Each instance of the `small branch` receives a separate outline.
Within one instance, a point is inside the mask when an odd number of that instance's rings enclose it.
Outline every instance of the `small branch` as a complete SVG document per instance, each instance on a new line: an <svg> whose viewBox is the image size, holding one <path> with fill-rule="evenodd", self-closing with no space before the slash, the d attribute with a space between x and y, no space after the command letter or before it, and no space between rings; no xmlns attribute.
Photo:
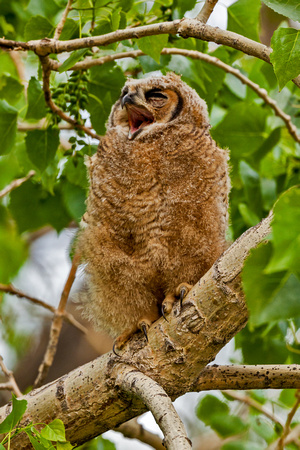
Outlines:
<svg viewBox="0 0 300 450"><path fill-rule="evenodd" d="M2 388L3 386L7 386L6 389L12 390L16 396L17 397L21 397L22 395L22 393L19 388L16 382L12 371L8 370L4 363L2 356L0 354L0 367L2 371L7 378L8 379L8 383L6 383L2 384Z"/></svg>
<svg viewBox="0 0 300 450"><path fill-rule="evenodd" d="M9 193L13 190L17 188L29 179L35 175L35 171L31 170L28 174L27 176L14 180L0 192L0 199L7 195Z"/></svg>
<svg viewBox="0 0 300 450"><path fill-rule="evenodd" d="M283 425L282 421L273 414L270 412L265 408L258 402L250 397L231 390L224 390L225 395L227 395L233 399L248 405L249 406L255 409L270 419L275 423L283 427Z"/></svg>
<svg viewBox="0 0 300 450"><path fill-rule="evenodd" d="M285 440L289 433L292 420L300 404L300 392L299 388L296 392L295 397L296 395L296 401L293 407L289 413L281 436L279 440L278 441L277 450L284 450Z"/></svg>
<svg viewBox="0 0 300 450"><path fill-rule="evenodd" d="M191 449L191 442L187 436L184 426L175 409L170 398L161 386L149 377L130 366L119 366L116 385L127 393L133 394L143 401L143 402L152 413L157 423L163 432L165 445L168 450L178 450L176 449L186 450Z"/></svg>
<svg viewBox="0 0 300 450"><path fill-rule="evenodd" d="M73 0L68 0L68 2L63 14L61 20L57 26L55 31L54 38L56 40L58 40L61 34L65 23L67 18L68 14L72 8L72 6Z"/></svg>
<svg viewBox="0 0 300 450"><path fill-rule="evenodd" d="M196 19L201 22L203 23L207 23L208 20L213 11L214 8L218 1L219 0L206 0L200 12L197 16Z"/></svg>
<svg viewBox="0 0 300 450"><path fill-rule="evenodd" d="M255 389L288 389L299 388L300 384L300 365L251 365L247 366L243 365L226 365L222 366L214 365L208 365L201 372L199 377L194 387L194 391L199 391L215 389L225 390L230 389L246 390Z"/></svg>
<svg viewBox="0 0 300 450"><path fill-rule="evenodd" d="M46 377L53 362L56 352L58 342L63 323L63 319L65 312L65 308L69 295L72 286L75 279L77 268L79 264L81 255L77 253L75 254L73 259L71 268L65 285L62 293L59 305L54 315L51 327L49 340L42 364L40 366L38 371L38 375L34 383L34 387L38 387L42 384Z"/></svg>
<svg viewBox="0 0 300 450"><path fill-rule="evenodd" d="M23 132L25 132L38 129L44 129L46 124L45 125L45 120L42 119L42 120L36 123L18 123L17 127L18 131ZM58 127L61 130L73 130L75 127L70 124L66 123L68 124L59 124Z"/></svg>
<svg viewBox="0 0 300 450"><path fill-rule="evenodd" d="M234 68L215 57L198 51L189 50L174 48L164 48L160 54L174 54L180 55L194 59L202 60L219 68L233 75L237 78L244 84L248 86L272 108L275 114L283 120L290 134L296 142L300 143L300 137L297 133L297 128L292 122L290 116L285 113L271 97L269 97L267 91L252 81L244 75L237 69ZM99 58L95 59L87 58L83 61L76 64L72 67L72 70L80 70L87 69L91 67L104 64L110 61L130 57L135 58L146 54L139 50L137 50L127 52L117 53ZM51 60L51 70L58 70L61 64Z"/></svg>
<svg viewBox="0 0 300 450"><path fill-rule="evenodd" d="M45 56L46 57L40 57L41 64L43 69L43 87L45 99L47 104L53 112L63 119L65 121L69 123L74 126L74 127L84 131L86 134L95 139L100 140L100 136L93 132L87 127L78 123L78 122L66 114L53 102L51 94L50 85L50 78L51 70L49 62L50 61L49 57Z"/></svg>
<svg viewBox="0 0 300 450"><path fill-rule="evenodd" d="M165 450L165 448L160 437L157 435L145 429L142 425L138 423L136 419L133 419L129 421L122 424L118 427L113 430L121 433L125 436L124 437L132 439L136 439L152 447L156 450Z"/></svg>
<svg viewBox="0 0 300 450"><path fill-rule="evenodd" d="M24 298L28 300L37 305L41 306L55 314L56 309L51 305L41 300L34 297L28 295L14 287L12 284L6 285L0 283L0 292L8 293L16 296L19 298ZM72 314L67 311L63 311L61 314L66 321L78 329L85 334L87 333L87 329L79 322L75 318Z"/></svg>

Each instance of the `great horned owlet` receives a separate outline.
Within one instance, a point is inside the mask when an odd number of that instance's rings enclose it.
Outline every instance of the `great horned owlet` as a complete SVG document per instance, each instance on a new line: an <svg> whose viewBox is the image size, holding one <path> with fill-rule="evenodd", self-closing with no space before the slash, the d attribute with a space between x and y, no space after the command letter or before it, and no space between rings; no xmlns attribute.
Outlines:
<svg viewBox="0 0 300 450"><path fill-rule="evenodd" d="M108 122L106 135L102 138L97 153L89 160L90 182L90 191L77 246L86 264L87 289L84 313L95 322L97 326L108 331L116 339L115 346L120 349L130 335L140 328L146 333L148 327L162 315L170 312L179 286L194 285L226 248L225 236L229 186L227 152L217 147L210 135L206 103L174 73L164 76L127 81L118 100L113 107Z"/></svg>

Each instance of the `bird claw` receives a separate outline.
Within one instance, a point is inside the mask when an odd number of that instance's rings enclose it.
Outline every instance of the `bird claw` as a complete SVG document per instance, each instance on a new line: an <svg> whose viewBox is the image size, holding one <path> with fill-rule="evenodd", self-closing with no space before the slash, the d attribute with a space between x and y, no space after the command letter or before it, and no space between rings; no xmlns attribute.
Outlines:
<svg viewBox="0 0 300 450"><path fill-rule="evenodd" d="M168 322L168 319L166 318L165 311L165 306L163 303L161 307L161 312L164 319Z"/></svg>
<svg viewBox="0 0 300 450"><path fill-rule="evenodd" d="M147 342L148 342L147 328L146 323L145 325L144 323L140 325L140 327L143 332Z"/></svg>
<svg viewBox="0 0 300 450"><path fill-rule="evenodd" d="M180 308L182 308L183 302L184 297L187 295L188 291L188 289L184 286L183 285L180 289Z"/></svg>
<svg viewBox="0 0 300 450"><path fill-rule="evenodd" d="M116 340L113 344L113 346L112 350L115 355L120 358L122 356L120 355L116 352Z"/></svg>

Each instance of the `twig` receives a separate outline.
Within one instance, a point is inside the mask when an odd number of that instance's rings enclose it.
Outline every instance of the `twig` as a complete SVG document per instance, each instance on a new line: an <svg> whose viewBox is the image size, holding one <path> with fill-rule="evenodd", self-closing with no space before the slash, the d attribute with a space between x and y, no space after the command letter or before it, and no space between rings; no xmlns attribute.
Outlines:
<svg viewBox="0 0 300 450"><path fill-rule="evenodd" d="M252 389L282 389L284 388L291 389L300 387L300 365L251 365L247 366L243 365L210 365L205 367L201 372L197 381L194 387L194 391L199 391L215 389L225 390L228 389L247 390Z"/></svg>
<svg viewBox="0 0 300 450"><path fill-rule="evenodd" d="M39 387L43 382L46 377L54 359L60 334L62 328L64 311L69 295L70 291L76 275L77 268L79 264L80 260L80 254L76 253L74 256L69 274L60 299L59 305L54 315L51 327L49 340L47 348L44 356L43 361L39 368L37 377L34 383L34 387Z"/></svg>
<svg viewBox="0 0 300 450"><path fill-rule="evenodd" d="M16 288L11 284L8 285L0 284L0 292L8 293L16 296L19 298L25 298L35 304L41 306L55 314L56 312L56 308L41 300L24 293ZM66 311L62 311L61 314L65 320L71 324L82 332L86 334L87 330L83 325L78 322L72 314Z"/></svg>
<svg viewBox="0 0 300 450"><path fill-rule="evenodd" d="M61 20L57 26L55 31L54 38L54 39L58 40L61 34L65 23L67 18L68 14L72 8L72 6L73 0L68 0L67 6L66 7L63 13Z"/></svg>
<svg viewBox="0 0 300 450"><path fill-rule="evenodd" d="M238 401L246 404L251 407L255 409L270 419L275 423L283 427L283 425L282 421L273 414L266 409L258 402L250 397L231 390L224 390L225 395L227 395L234 399Z"/></svg>
<svg viewBox="0 0 300 450"><path fill-rule="evenodd" d="M175 449L186 450L191 449L191 442L188 438L185 431L184 426L175 409L170 398L159 384L144 374L133 367L120 365L118 368L118 373L116 381L116 385L124 391L133 394L143 401L143 402L152 413L157 423L161 429L164 435L164 441L165 445L168 450L177 450Z"/></svg>
<svg viewBox="0 0 300 450"><path fill-rule="evenodd" d="M44 129L46 124L44 119L42 119L42 120L36 123L18 123L17 127L18 131L23 132L25 132L37 129ZM58 124L58 128L61 130L73 130L74 128L75 127L68 123L66 124Z"/></svg>
<svg viewBox="0 0 300 450"><path fill-rule="evenodd" d="M275 114L283 120L290 134L296 142L300 143L300 137L297 133L297 127L291 122L291 117L284 112L278 105L275 100L268 96L267 91L252 81L240 72L238 69L234 68L215 57L198 51L189 50L174 48L164 48L160 54L175 54L196 59L202 60L219 68L233 75L237 78L244 84L248 86L272 108ZM123 52L105 56L95 59L87 58L83 61L76 64L72 67L72 70L78 70L87 69L94 66L101 65L110 61L130 57L134 58L146 54L139 50L135 50L133 51ZM54 70L58 70L61 64L51 60L51 68Z"/></svg>
<svg viewBox="0 0 300 450"><path fill-rule="evenodd" d="M21 185L29 179L35 175L35 171L31 170L28 174L27 176L14 180L0 192L0 199L2 198L15 189Z"/></svg>
<svg viewBox="0 0 300 450"><path fill-rule="evenodd" d="M152 447L156 450L165 450L165 448L160 437L157 435L145 429L142 425L138 423L136 418L122 424L118 427L113 430L121 433L127 438L136 439Z"/></svg>
<svg viewBox="0 0 300 450"><path fill-rule="evenodd" d="M3 387L7 389L12 390L16 396L17 397L21 397L22 395L22 393L19 388L16 382L12 371L8 370L4 363L3 358L0 354L0 367L2 371L7 378L8 379L8 383L3 383L2 386ZM0 388L1 390L1 386Z"/></svg>
<svg viewBox="0 0 300 450"><path fill-rule="evenodd" d="M300 404L300 391L299 388L296 392L295 397L296 397L296 401L293 407L289 413L281 436L278 442L277 449L278 450L283 450L286 437L287 437L290 431L290 426L293 418Z"/></svg>
<svg viewBox="0 0 300 450"><path fill-rule="evenodd" d="M100 136L93 132L87 127L78 123L78 122L66 114L53 102L50 89L50 79L51 69L49 63L50 59L46 56L40 58L43 69L43 87L45 99L47 104L53 112L67 122L74 126L74 127L84 131L88 135L95 139L100 140Z"/></svg>
<svg viewBox="0 0 300 450"><path fill-rule="evenodd" d="M207 23L208 20L213 11L214 8L218 1L219 0L206 0L200 12L196 17L196 19L203 23Z"/></svg>

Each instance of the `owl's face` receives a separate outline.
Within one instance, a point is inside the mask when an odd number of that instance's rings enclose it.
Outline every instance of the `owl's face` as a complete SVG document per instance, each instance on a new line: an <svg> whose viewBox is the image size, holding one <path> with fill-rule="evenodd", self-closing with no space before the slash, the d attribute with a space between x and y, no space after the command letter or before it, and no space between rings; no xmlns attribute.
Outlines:
<svg viewBox="0 0 300 450"><path fill-rule="evenodd" d="M193 105L195 110L195 101L191 101L191 97L195 97L198 101L198 116L207 117L203 112L204 109L206 114L206 105L191 88L181 81L177 75L171 73L166 76L146 78L139 80L128 80L123 89L120 97L114 106L111 113L109 123L110 127L121 127L129 140L133 140L138 136L142 136L145 132L149 131L159 124L168 124L180 120L180 117L184 117L183 113L188 116L190 121L193 121L195 114L188 107L189 103Z"/></svg>

